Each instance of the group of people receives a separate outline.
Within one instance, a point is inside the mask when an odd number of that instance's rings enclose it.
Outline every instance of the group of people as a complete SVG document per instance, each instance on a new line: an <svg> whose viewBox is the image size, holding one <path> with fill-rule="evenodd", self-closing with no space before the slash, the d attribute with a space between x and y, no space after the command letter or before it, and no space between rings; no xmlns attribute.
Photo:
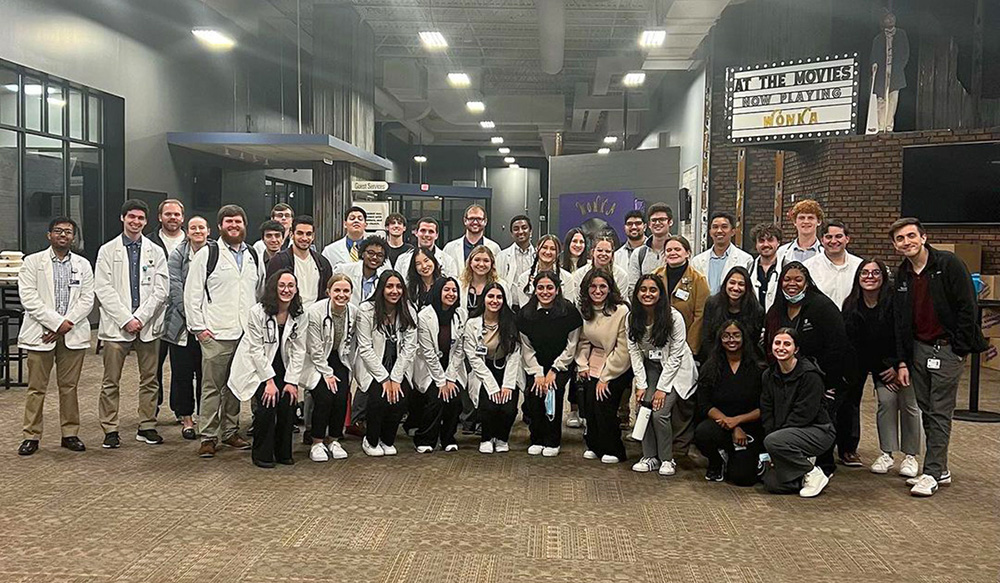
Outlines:
<svg viewBox="0 0 1000 583"><path fill-rule="evenodd" d="M105 449L120 447L118 414L121 372L127 353L135 350L139 369L137 442L162 444L156 425L163 395L162 365L170 360L169 404L186 439L199 441L198 456L212 458L221 446L250 450L254 465L291 464L299 410L310 459L319 462L346 458L344 431L360 436L364 455L395 456L400 423L419 454L458 451L456 432L478 433L481 454L509 452L511 431L519 411L529 428L528 455L559 456L564 415L567 427L584 427L585 458L611 464L627 459L622 433L634 418L642 452L632 470L670 476L693 443L708 461L705 479L812 497L824 490L837 465L863 466L858 449L862 391L870 376L877 396L879 456L869 468L880 475L898 468L914 495L929 496L952 479L947 463L952 413L965 355L985 349L970 274L957 256L930 246L920 221L904 217L889 227L890 240L903 259L894 276L882 261L851 255L849 226L826 218L816 201L801 200L788 212L797 236L784 244L778 225L758 225L751 232L756 258L734 245L735 219L724 211L711 215L710 248L694 257L688 239L671 234L673 211L661 202L627 213L621 246L614 233L545 235L533 243L531 218L517 215L509 224L514 243L504 249L485 236L488 215L479 204L465 209L463 236L438 249L439 223L424 216L412 228L415 245L406 242L406 217L391 213L384 224L387 237L367 236L366 210L351 206L344 218L344 237L316 251L314 219L277 204L254 246L246 243L247 214L234 204L217 212L218 241L210 239L207 219L185 216L182 202L170 198L158 207L159 232L143 236L149 210L141 200L127 200L120 213L124 231L100 248L95 267L71 250L78 226L65 216L51 220L48 248L26 257L18 281L25 314L18 345L27 351L29 374L21 455L35 454L42 431L42 405L53 363L59 389L62 447L82 452L76 388L90 336L88 317L98 299L104 372L98 407ZM251 401L252 443L240 435L239 417L242 401ZM921 427L927 436L923 468L918 465Z"/></svg>

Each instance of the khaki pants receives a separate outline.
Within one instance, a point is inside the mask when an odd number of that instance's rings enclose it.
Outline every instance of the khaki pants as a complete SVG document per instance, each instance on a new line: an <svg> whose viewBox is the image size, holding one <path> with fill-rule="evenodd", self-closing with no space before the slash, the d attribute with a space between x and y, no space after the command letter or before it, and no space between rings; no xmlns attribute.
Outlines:
<svg viewBox="0 0 1000 583"><path fill-rule="evenodd" d="M877 98L878 120L879 132L892 132L894 127L894 119L898 103L898 96L899 90L889 92L888 101L882 96Z"/></svg>
<svg viewBox="0 0 1000 583"><path fill-rule="evenodd" d="M63 338L59 338L54 349L49 351L27 350L28 381L23 426L24 440L40 440L43 428L43 405L53 365L55 363L59 402L59 409L62 438L78 436L80 420L77 389L86 349L68 349Z"/></svg>
<svg viewBox="0 0 1000 583"><path fill-rule="evenodd" d="M237 434L240 409L240 401L228 387L227 383L234 354L239 342L238 340L216 340L211 338L201 342L202 356L202 393L200 406L199 429L202 441L224 441Z"/></svg>
<svg viewBox="0 0 1000 583"><path fill-rule="evenodd" d="M123 366L130 349L135 349L140 377L138 391L138 404L139 430L155 429L156 421L157 395L158 391L157 373L159 349L159 340L145 342L138 340L124 342L114 341L105 341L103 351L104 374L99 402L99 420L105 434L119 431L120 380Z"/></svg>

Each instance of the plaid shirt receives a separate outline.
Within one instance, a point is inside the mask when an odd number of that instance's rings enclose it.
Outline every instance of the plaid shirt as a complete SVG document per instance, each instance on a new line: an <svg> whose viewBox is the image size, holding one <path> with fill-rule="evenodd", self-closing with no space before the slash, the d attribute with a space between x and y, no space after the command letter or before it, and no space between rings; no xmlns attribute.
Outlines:
<svg viewBox="0 0 1000 583"><path fill-rule="evenodd" d="M52 262L53 270L54 295L56 306L56 311L61 315L65 316L68 310L70 299L70 283L73 279L72 257L72 253L68 253L64 259L60 260L50 246L49 255Z"/></svg>

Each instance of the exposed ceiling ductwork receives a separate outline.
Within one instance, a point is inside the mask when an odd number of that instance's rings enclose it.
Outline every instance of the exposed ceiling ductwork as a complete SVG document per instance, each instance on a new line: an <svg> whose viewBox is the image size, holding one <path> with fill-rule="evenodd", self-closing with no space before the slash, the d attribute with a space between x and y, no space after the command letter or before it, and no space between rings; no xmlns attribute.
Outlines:
<svg viewBox="0 0 1000 583"><path fill-rule="evenodd" d="M556 75L562 71L564 63L565 37L565 9L564 0L536 0L536 7L538 15L538 24L541 66L542 71L550 75Z"/></svg>

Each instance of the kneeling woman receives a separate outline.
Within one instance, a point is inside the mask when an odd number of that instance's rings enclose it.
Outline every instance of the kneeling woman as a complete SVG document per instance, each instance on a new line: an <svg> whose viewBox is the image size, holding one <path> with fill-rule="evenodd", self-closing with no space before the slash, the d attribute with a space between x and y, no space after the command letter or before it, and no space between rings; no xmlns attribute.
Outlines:
<svg viewBox="0 0 1000 583"><path fill-rule="evenodd" d="M671 306L661 277L651 274L640 276L634 288L632 302L633 309L628 318L628 348L635 379L637 401L651 407L653 411L642 440L642 458L631 468L639 473L655 471L664 476L674 475L676 468L673 453L672 409L678 399L688 400L694 392L697 375L694 358L686 340L686 329L683 316Z"/></svg>
<svg viewBox="0 0 1000 583"><path fill-rule="evenodd" d="M429 304L418 313L418 335L419 351L414 367L414 387L424 395L425 402L413 440L418 453L431 453L439 441L445 452L458 451L455 434L463 406L460 392L467 383L462 340L467 314L460 304L458 283L453 277L437 279L431 290Z"/></svg>
<svg viewBox="0 0 1000 583"><path fill-rule="evenodd" d="M314 405L312 409L310 459L316 462L324 462L330 459L344 459L349 456L338 441L343 438L351 381L349 366L354 362L356 354L356 320L358 309L350 303L353 291L350 276L339 272L329 279L327 287L328 297L314 303L307 311L309 317L308 330L308 355L302 375L303 386L312 392Z"/></svg>
<svg viewBox="0 0 1000 583"><path fill-rule="evenodd" d="M530 433L529 455L557 456L560 450L563 401L567 385L572 381L572 366L583 319L574 305L563 297L558 276L554 271L544 271L537 274L533 283L534 295L517 313L517 325L520 333L522 361L526 375L525 384L525 403Z"/></svg>
<svg viewBox="0 0 1000 583"><path fill-rule="evenodd" d="M773 336L771 348L775 363L762 375L761 418L766 434L764 445L773 465L765 471L761 480L771 493L791 493L797 491L801 497L813 497L818 495L830 480L825 473L810 460L830 449L835 441L835 431L823 402L825 389L822 373L810 358L798 358L798 335L792 328L780 328Z"/></svg>
<svg viewBox="0 0 1000 583"><path fill-rule="evenodd" d="M517 413L518 393L521 361L519 340L516 321L503 288L497 281L487 285L483 291L483 302L471 316L466 326L464 336L465 356L471 368L469 383L470 396L477 401L479 420L483 428L479 452L489 454L509 451L509 435Z"/></svg>
<svg viewBox="0 0 1000 583"><path fill-rule="evenodd" d="M262 300L251 308L246 330L234 354L228 386L241 401L254 400L256 407L253 424L252 460L255 465L265 468L275 468L275 463L292 464L292 435L295 411L298 400L299 380L306 355L306 336L308 317L303 310L295 277L290 270L279 270L266 280Z"/></svg>
<svg viewBox="0 0 1000 583"><path fill-rule="evenodd" d="M374 294L360 308L357 321L358 341L358 356L355 371L361 390L367 392L367 424L366 435L362 442L362 449L366 455L377 457L396 454L395 439L402 416L406 409L406 397L410 390L407 375L411 369L417 349L417 336L416 315L409 303L403 278L397 271L387 270L380 275Z"/></svg>
<svg viewBox="0 0 1000 583"><path fill-rule="evenodd" d="M629 390L633 379L626 335L626 318L628 310L610 273L601 267L588 272L581 285L580 311L584 321L578 344L576 359L579 379L582 383L582 406L586 423L585 441L587 448L583 456L587 459L599 459L604 463L618 463L626 458L617 412L624 391Z"/></svg>

